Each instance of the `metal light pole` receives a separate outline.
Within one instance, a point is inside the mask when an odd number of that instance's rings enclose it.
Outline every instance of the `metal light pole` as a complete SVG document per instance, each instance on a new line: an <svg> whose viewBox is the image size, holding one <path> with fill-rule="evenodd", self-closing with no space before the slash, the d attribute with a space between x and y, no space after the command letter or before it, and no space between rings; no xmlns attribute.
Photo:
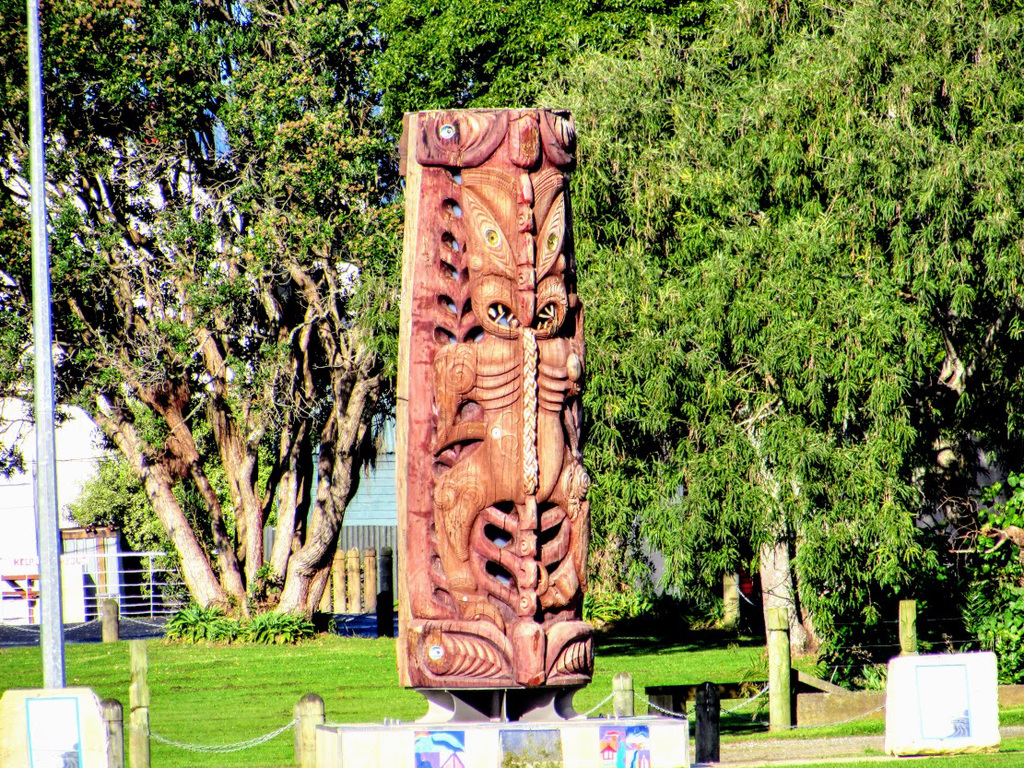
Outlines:
<svg viewBox="0 0 1024 768"><path fill-rule="evenodd" d="M33 289L33 338L35 365L34 388L36 444L36 510L41 586L41 644L43 656L44 687L49 688L65 688L65 668L63 632L55 451L50 269L47 230L41 51L38 0L27 0L29 73L31 214Z"/></svg>

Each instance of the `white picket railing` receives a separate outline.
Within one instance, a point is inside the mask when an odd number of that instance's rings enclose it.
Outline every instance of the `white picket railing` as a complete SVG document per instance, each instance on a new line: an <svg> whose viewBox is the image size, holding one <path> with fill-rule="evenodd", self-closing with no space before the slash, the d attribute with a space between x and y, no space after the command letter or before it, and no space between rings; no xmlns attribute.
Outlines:
<svg viewBox="0 0 1024 768"><path fill-rule="evenodd" d="M100 604L105 599L118 600L121 616L156 617L172 614L188 602L188 592L177 571L169 566L166 552L151 551L147 552L81 552L67 553L61 556L63 613L65 624L90 621L98 616ZM35 558L23 558L14 563L0 563L0 624L37 624L39 620L39 586L38 565Z"/></svg>

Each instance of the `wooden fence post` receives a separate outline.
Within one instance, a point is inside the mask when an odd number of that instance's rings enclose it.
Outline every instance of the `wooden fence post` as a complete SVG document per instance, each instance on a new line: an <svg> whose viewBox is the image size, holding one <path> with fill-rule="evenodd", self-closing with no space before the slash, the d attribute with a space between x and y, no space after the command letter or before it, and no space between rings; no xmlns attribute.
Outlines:
<svg viewBox="0 0 1024 768"><path fill-rule="evenodd" d="M899 606L899 624L900 656L917 655L918 649L916 623L917 619L916 600L901 600Z"/></svg>
<svg viewBox="0 0 1024 768"><path fill-rule="evenodd" d="M740 620L740 607L739 578L737 573L723 575L723 628L732 632L739 628Z"/></svg>
<svg viewBox="0 0 1024 768"><path fill-rule="evenodd" d="M332 565L332 570L331 574L334 599L334 608L337 613L348 613L345 585L345 551L339 547L336 550Z"/></svg>
<svg viewBox="0 0 1024 768"><path fill-rule="evenodd" d="M123 719L123 706L117 699L104 699L101 703L102 714L106 727L109 748L108 755L108 768L124 768L124 742Z"/></svg>
<svg viewBox="0 0 1024 768"><path fill-rule="evenodd" d="M379 591L376 599L377 617L377 629L378 637L394 637L394 597L392 572L393 552L391 547L384 547L381 551L378 566L378 585Z"/></svg>
<svg viewBox="0 0 1024 768"><path fill-rule="evenodd" d="M308 693L295 705L294 714L296 720L295 729L295 760L298 768L316 768L316 726L325 723L325 708L323 700L318 694Z"/></svg>
<svg viewBox="0 0 1024 768"><path fill-rule="evenodd" d="M347 566L346 571L348 612L353 613L362 613L361 598L360 561L358 548L351 548L347 554Z"/></svg>
<svg viewBox="0 0 1024 768"><path fill-rule="evenodd" d="M334 603L332 599L332 585L330 575L328 575L326 581L319 605L317 610L321 613L329 614L334 612Z"/></svg>
<svg viewBox="0 0 1024 768"><path fill-rule="evenodd" d="M149 718L150 692L148 684L148 649L146 640L132 640L130 645L129 734L129 760L130 768L150 768L150 733Z"/></svg>
<svg viewBox="0 0 1024 768"><path fill-rule="evenodd" d="M119 606L117 600L111 599L104 599L100 604L100 609L102 640L103 643L116 642L119 640Z"/></svg>
<svg viewBox="0 0 1024 768"><path fill-rule="evenodd" d="M613 713L616 718L621 717L630 717L634 716L634 691L632 674L621 672L615 674L613 678Z"/></svg>
<svg viewBox="0 0 1024 768"><path fill-rule="evenodd" d="M376 608L377 584L377 573L376 550L372 548L366 548L363 553L363 610L366 612L374 612Z"/></svg>
<svg viewBox="0 0 1024 768"><path fill-rule="evenodd" d="M769 722L771 731L788 729L792 724L790 639L789 641L789 614L787 608L769 608L767 612L767 635L769 674Z"/></svg>

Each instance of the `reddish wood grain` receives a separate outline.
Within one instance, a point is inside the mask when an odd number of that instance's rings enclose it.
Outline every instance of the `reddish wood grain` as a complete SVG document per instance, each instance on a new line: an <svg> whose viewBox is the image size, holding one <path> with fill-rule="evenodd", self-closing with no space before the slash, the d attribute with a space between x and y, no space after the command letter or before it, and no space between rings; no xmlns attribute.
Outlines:
<svg viewBox="0 0 1024 768"><path fill-rule="evenodd" d="M588 484L580 455L580 395L584 376L583 309L577 297L568 180L574 161L575 131L567 113L545 110L474 110L408 114L401 152L408 183L399 397L399 513L404 565L400 601L400 672L405 686L439 688L573 686L588 683L593 663L591 628L581 617L589 529Z"/></svg>

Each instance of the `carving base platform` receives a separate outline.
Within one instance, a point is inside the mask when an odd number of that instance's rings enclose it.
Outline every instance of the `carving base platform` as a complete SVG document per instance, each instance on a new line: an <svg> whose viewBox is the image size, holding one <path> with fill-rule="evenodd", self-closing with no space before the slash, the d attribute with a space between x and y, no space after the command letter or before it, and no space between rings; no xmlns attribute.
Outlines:
<svg viewBox="0 0 1024 768"><path fill-rule="evenodd" d="M428 712L416 722L427 724L441 723L490 722L555 722L573 719L579 716L572 706L572 699L579 687L569 688L551 688L515 689L505 688L483 689L415 689L428 700Z"/></svg>
<svg viewBox="0 0 1024 768"><path fill-rule="evenodd" d="M438 766L463 765L469 768L528 768L538 765L568 768L600 768L617 765L643 765L652 768L690 768L688 724L686 720L663 717L637 717L625 719L578 719L543 722L470 722L437 724L329 724L316 727L317 768L413 768L424 765Z"/></svg>

